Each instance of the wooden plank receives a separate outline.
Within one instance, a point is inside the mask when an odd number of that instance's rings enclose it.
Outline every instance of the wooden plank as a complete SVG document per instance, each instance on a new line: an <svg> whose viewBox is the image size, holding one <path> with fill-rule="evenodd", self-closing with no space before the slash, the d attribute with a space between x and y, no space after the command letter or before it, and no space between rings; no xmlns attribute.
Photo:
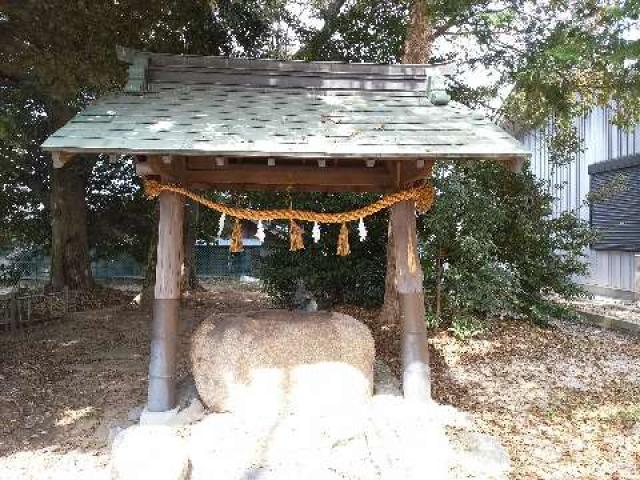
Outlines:
<svg viewBox="0 0 640 480"><path fill-rule="evenodd" d="M151 74L161 76L164 71L182 75L187 78L193 74L244 77L253 77L260 76L268 78L287 77L312 78L321 78L330 79L334 78L347 79L378 80L406 80L426 82L429 77L426 71L416 72L393 72L378 70L373 70L366 72L356 72L346 69L331 71L305 68L303 64L296 64L304 68L285 68L274 69L246 67L222 67L171 65L155 65L150 67Z"/></svg>
<svg viewBox="0 0 640 480"><path fill-rule="evenodd" d="M438 72L447 72L451 70L450 65L431 65L389 64L325 62L284 61L269 59L253 59L231 58L224 56L183 55L143 52L121 47L118 51L118 58L122 61L132 64L139 55L149 58L151 66L185 66L247 69L256 70L297 71L335 73L341 72L392 74L398 74L411 75Z"/></svg>
<svg viewBox="0 0 640 480"><path fill-rule="evenodd" d="M149 377L147 409L151 412L164 412L174 408L176 401L176 369L180 288L180 277L183 265L183 232L184 200L182 196L169 192L161 192L158 200L160 206L156 271L155 295L153 307L149 364Z"/></svg>
<svg viewBox="0 0 640 480"><path fill-rule="evenodd" d="M409 186L419 181L429 179L432 174L432 168L434 163L434 159L420 159L415 162L403 162L400 183L405 187Z"/></svg>
<svg viewBox="0 0 640 480"><path fill-rule="evenodd" d="M193 183L186 186L195 190L218 191L249 192L280 192L284 191L301 192L326 193L339 193L343 192L362 193L392 193L397 191L396 186L366 185L333 185L297 184L293 185L277 184L271 185L243 183L226 184L206 183Z"/></svg>

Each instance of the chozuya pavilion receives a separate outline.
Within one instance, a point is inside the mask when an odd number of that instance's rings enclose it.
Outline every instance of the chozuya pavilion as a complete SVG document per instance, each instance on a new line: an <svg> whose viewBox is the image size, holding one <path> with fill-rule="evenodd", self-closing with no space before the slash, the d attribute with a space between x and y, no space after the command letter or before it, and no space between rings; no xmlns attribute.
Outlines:
<svg viewBox="0 0 640 480"><path fill-rule="evenodd" d="M148 189L160 202L158 254L149 373L148 412L164 412L175 408L175 374L180 290L179 279L182 262L182 225L185 194L202 202L196 191L286 190L328 192L378 192L386 195L371 207L339 215L291 210L269 211L247 211L220 204L208 205L239 220L289 220L292 250L304 247L299 222L342 223L338 254L348 254L348 223L390 206L390 225L397 261L395 276L400 299L404 396L413 399L429 398L430 392L421 269L416 247L416 206L425 211L434 197L429 181L434 160L443 159L466 161L492 160L517 171L528 152L517 141L482 115L450 101L437 68L426 65L386 65L260 60L150 53L119 48L119 59L129 64L129 79L123 91L100 98L47 139L42 148L52 153L55 167L61 168L77 154L129 155L135 159L137 174L148 182ZM236 237L235 250L242 249Z"/></svg>

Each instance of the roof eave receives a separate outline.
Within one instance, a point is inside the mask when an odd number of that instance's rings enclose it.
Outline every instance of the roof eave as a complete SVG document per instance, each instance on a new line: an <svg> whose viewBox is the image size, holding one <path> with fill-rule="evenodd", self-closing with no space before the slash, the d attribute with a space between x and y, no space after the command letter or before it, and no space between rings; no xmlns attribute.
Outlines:
<svg viewBox="0 0 640 480"><path fill-rule="evenodd" d="M146 149L121 149L49 147L43 144L42 149L47 152L62 152L72 154L103 154L136 155L170 155L192 157L210 156L231 157L263 157L286 158L330 158L334 159L347 158L368 158L380 160L419 159L483 160L500 160L519 158L525 159L530 157L530 152L500 152L496 153L476 152L453 153L449 152L421 152L369 153L347 152L279 152L247 151L238 151L186 150Z"/></svg>

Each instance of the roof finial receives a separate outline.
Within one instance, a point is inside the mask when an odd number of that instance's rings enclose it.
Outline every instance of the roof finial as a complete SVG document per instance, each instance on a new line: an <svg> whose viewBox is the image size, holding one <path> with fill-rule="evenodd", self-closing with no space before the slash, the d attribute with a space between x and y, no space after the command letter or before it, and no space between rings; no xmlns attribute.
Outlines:
<svg viewBox="0 0 640 480"><path fill-rule="evenodd" d="M450 97L447 92L445 82L443 77L439 75L433 75L428 77L427 82L427 95L430 101L434 105L446 105L450 102Z"/></svg>
<svg viewBox="0 0 640 480"><path fill-rule="evenodd" d="M125 92L127 93L142 94L146 92L148 88L148 72L147 72L149 61L148 55L138 54L133 58L128 70L128 81L125 87Z"/></svg>

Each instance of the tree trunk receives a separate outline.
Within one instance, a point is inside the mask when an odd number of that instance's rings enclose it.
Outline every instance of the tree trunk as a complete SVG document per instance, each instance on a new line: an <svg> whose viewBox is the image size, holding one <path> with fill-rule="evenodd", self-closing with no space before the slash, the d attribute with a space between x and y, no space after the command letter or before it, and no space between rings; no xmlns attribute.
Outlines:
<svg viewBox="0 0 640 480"><path fill-rule="evenodd" d="M199 220L199 208L198 204L186 201L185 205L183 229L183 243L184 261L182 270L180 283L182 292L196 290L198 287L195 265L195 245L197 234L197 227ZM145 277L143 281L143 285L141 303L147 304L154 299L154 288L156 277L157 251L158 245L158 234L159 202L155 202L152 232L149 244L145 269Z"/></svg>
<svg viewBox="0 0 640 480"><path fill-rule="evenodd" d="M430 57L433 43L433 29L428 16L427 2L424 0L413 0L410 11L410 21L404 45L402 61L403 64L422 64L427 63Z"/></svg>
<svg viewBox="0 0 640 480"><path fill-rule="evenodd" d="M399 298L396 283L395 271L396 271L395 245L394 241L392 223L392 217L390 214L388 224L388 235L386 249L386 268L385 281L384 302L380 314L380 321L383 325L388 324L395 324L399 322L400 314Z"/></svg>
<svg viewBox="0 0 640 480"><path fill-rule="evenodd" d="M88 181L94 162L85 158L77 158L61 168L51 168L50 212L51 232L51 261L49 290L60 291L67 287L71 289L91 289L94 285L90 262L88 239L86 191ZM63 126L75 113L74 109L63 103L53 100L47 107L47 112L50 122L49 129L54 131Z"/></svg>
<svg viewBox="0 0 640 480"><path fill-rule="evenodd" d="M413 64L422 64L428 62L431 52L433 37L433 31L428 19L426 2L422 0L414 0L411 5L409 25L403 53L402 63ZM399 297L395 280L396 260L394 252L394 240L392 232L392 224L390 215L386 253L386 269L384 303L380 315L380 321L384 324L398 323L400 316Z"/></svg>
<svg viewBox="0 0 640 480"><path fill-rule="evenodd" d="M54 168L52 172L51 199L50 210L52 234L50 288L56 291L62 290L65 286L71 289L91 289L94 284L90 264L88 246L86 188L92 164L83 159L77 159L61 168Z"/></svg>

